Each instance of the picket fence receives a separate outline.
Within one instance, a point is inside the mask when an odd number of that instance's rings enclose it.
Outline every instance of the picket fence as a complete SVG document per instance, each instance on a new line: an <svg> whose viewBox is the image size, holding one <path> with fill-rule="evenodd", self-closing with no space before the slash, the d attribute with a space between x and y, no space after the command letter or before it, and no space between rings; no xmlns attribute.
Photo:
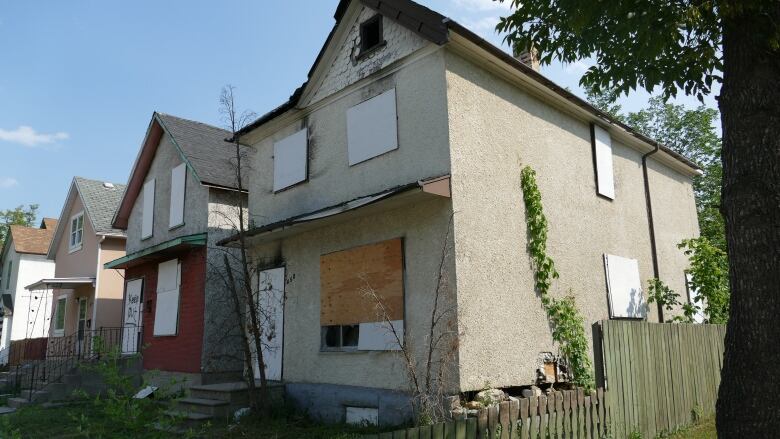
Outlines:
<svg viewBox="0 0 780 439"><path fill-rule="evenodd" d="M365 435L364 438L379 439L503 439L517 438L524 439L547 438L595 439L606 436L608 426L604 391L600 389L587 394L582 389L558 391L545 395L504 402L479 411L477 416L450 422L372 435Z"/></svg>
<svg viewBox="0 0 780 439"><path fill-rule="evenodd" d="M646 438L653 438L691 424L697 415L707 417L714 413L724 349L725 325L687 324L666 324L626 321L607 320L598 323L603 377L606 390L601 389L587 394L582 390L557 391L552 394L506 402L478 412L478 416L435 425L364 436L373 439L454 439L565 438L569 439L592 438L628 438L635 432Z"/></svg>

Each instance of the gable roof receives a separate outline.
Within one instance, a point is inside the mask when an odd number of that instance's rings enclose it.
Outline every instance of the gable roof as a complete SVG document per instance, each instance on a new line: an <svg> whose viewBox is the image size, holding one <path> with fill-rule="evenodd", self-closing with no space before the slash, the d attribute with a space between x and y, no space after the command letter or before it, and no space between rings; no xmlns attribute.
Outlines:
<svg viewBox="0 0 780 439"><path fill-rule="evenodd" d="M199 122L161 113L155 111L127 184L127 189L112 220L112 226L121 229L126 229L132 207L140 192L163 135L168 135L180 156L200 184L234 190L238 189L235 167L235 145L227 140L233 135L229 131ZM242 146L241 153L243 157L254 153L254 149ZM242 188L247 188L246 181Z"/></svg>
<svg viewBox="0 0 780 439"><path fill-rule="evenodd" d="M58 243L69 224L69 209L76 197L80 197L86 215L96 235L125 237L125 231L112 227L111 219L125 190L125 185L120 184L88 179L76 176L72 182L59 219L56 223L55 233L48 248L48 257L52 259Z"/></svg>
<svg viewBox="0 0 780 439"><path fill-rule="evenodd" d="M43 255L47 253L50 243L54 236L57 220L45 219L49 224L44 223L41 228L36 228L17 225L10 225L10 242L13 243L14 249L17 253ZM55 227L49 228L52 223Z"/></svg>
<svg viewBox="0 0 780 439"><path fill-rule="evenodd" d="M111 221L118 205L125 191L125 185L121 184L108 183L101 181L88 179L80 177L75 177L74 182L79 191L84 206L96 234L125 235L123 230L112 227Z"/></svg>
<svg viewBox="0 0 780 439"><path fill-rule="evenodd" d="M570 103L598 118L625 131L631 136L664 152L694 171L699 171L700 167L689 159L639 132L633 128L596 108L588 102L550 80L532 68L519 61L512 56L453 20L411 0L341 0L334 15L336 21L332 29L309 72L307 81L292 94L288 101L257 119L240 130L236 134L239 138L270 121L297 107L305 90L309 84L352 1L358 1L433 43L442 46L451 41L451 32L458 34L515 69L536 83L562 97Z"/></svg>

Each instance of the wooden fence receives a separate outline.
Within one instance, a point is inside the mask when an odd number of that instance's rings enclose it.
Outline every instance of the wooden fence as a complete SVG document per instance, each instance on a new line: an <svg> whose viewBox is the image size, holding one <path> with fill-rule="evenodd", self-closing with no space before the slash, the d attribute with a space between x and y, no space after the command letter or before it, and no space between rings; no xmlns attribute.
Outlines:
<svg viewBox="0 0 780 439"><path fill-rule="evenodd" d="M690 424L695 410L705 417L714 413L723 355L725 325L665 324L625 321L602 321L600 325L601 331L606 400L615 438L627 437L633 432L639 432L646 438L652 438L664 432L670 432Z"/></svg>
<svg viewBox="0 0 780 439"><path fill-rule="evenodd" d="M374 435L367 435L363 438L380 439L508 439L557 438L594 439L606 436L608 426L604 391L600 389L587 394L580 388L579 390L557 391L550 394L501 403L479 411L476 417L471 417L450 422Z"/></svg>
<svg viewBox="0 0 780 439"><path fill-rule="evenodd" d="M42 360L46 357L46 349L48 338L44 338L26 339L11 341L9 352L9 365L14 366L22 364L29 361Z"/></svg>

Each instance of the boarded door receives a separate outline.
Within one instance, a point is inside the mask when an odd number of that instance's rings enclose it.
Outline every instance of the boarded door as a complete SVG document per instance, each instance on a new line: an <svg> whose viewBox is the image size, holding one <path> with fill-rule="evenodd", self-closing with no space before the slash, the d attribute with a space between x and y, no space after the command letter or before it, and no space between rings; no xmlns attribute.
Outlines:
<svg viewBox="0 0 780 439"><path fill-rule="evenodd" d="M123 354L132 354L138 352L138 346L141 330L141 319L142 315L141 310L143 283L142 279L127 281L123 320L122 351Z"/></svg>
<svg viewBox="0 0 780 439"><path fill-rule="evenodd" d="M267 318L261 317L262 325L262 349L265 368L266 378L270 380L282 380L284 309L285 268L281 267L260 271L259 278L258 316L267 316ZM253 362L255 377L259 377L259 365L256 355Z"/></svg>

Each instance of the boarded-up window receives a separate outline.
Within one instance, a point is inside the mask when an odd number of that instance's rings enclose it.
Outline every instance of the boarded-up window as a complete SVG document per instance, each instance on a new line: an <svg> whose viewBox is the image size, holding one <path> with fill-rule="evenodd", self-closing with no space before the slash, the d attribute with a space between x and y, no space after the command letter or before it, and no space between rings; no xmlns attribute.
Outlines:
<svg viewBox="0 0 780 439"><path fill-rule="evenodd" d="M611 318L645 318L647 314L647 307L643 297L639 269L637 260L611 255L604 255L610 303Z"/></svg>
<svg viewBox="0 0 780 439"><path fill-rule="evenodd" d="M323 347L356 347L361 350L390 350L399 348L391 330L396 329L399 336L403 337L404 302L403 241L399 238L328 254L321 257L321 320ZM366 294L369 289L382 304L387 316L381 315L377 309L377 301ZM385 318L392 320L392 328L384 322Z"/></svg>
<svg viewBox="0 0 780 439"><path fill-rule="evenodd" d="M598 195L599 194L610 199L615 199L613 163L613 155L610 135L605 129L592 125L592 139Z"/></svg>
<svg viewBox="0 0 780 439"><path fill-rule="evenodd" d="M153 233L154 207L155 203L155 180L152 179L144 184L143 194L142 217L142 232L141 237L144 239L151 237Z"/></svg>
<svg viewBox="0 0 780 439"><path fill-rule="evenodd" d="M350 166L367 160L398 148L397 118L396 111L396 94L394 88L348 109L347 113L348 149L348 158Z"/></svg>
<svg viewBox="0 0 780 439"><path fill-rule="evenodd" d="M171 174L170 214L169 217L169 227L173 228L184 224L184 219L186 176L186 164L183 163L172 169Z"/></svg>
<svg viewBox="0 0 780 439"><path fill-rule="evenodd" d="M158 267L157 294L154 324L154 336L169 336L177 334L179 306L180 266L179 261L175 259L161 263Z"/></svg>
<svg viewBox="0 0 780 439"><path fill-rule="evenodd" d="M307 179L307 148L308 136L307 129L303 129L275 143L274 144L274 192L291 186Z"/></svg>

